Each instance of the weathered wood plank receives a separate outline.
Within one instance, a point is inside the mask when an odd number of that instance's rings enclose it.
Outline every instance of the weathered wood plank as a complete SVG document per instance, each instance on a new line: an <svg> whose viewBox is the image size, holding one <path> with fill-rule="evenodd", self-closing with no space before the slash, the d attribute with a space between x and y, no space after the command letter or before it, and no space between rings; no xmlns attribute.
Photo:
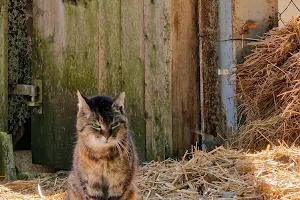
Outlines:
<svg viewBox="0 0 300 200"><path fill-rule="evenodd" d="M144 21L145 55L144 59L145 67L145 100L146 122L146 138L147 160L157 159L155 160L162 160L171 155L172 147L172 125L171 90L171 73L170 50L169 48L170 44L170 1L160 1L144 0Z"/></svg>
<svg viewBox="0 0 300 200"><path fill-rule="evenodd" d="M218 132L218 125L221 129L220 118L221 114L220 93L217 71L219 67L218 60L217 43L215 42L218 38L218 0L199 0L199 31L201 36L200 43L200 54L201 62L200 60L201 76L201 104L202 108L201 113L201 117L202 121L201 128L203 135L203 137L216 137Z"/></svg>
<svg viewBox="0 0 300 200"><path fill-rule="evenodd" d="M145 110L144 107L144 84L144 58L143 54L144 50L143 43L143 1L139 0L130 0L126 1L121 1L121 28L121 36L122 40L121 44L122 56L122 65L123 79L124 83L123 88L126 93L125 108L129 117L130 121L130 129L134 132L134 136L138 150L139 155L141 160L145 160L146 156L145 118L144 117Z"/></svg>
<svg viewBox="0 0 300 200"><path fill-rule="evenodd" d="M51 15L51 3L48 1L38 0L33 2L33 35L32 58L32 79L39 79L43 81L43 102L43 115L32 113L31 130L32 143L31 147L33 153L32 157L33 163L46 165L53 168L53 143L54 113L51 111L54 106L52 101L53 95L53 87L54 83L52 77L48 74L54 73L53 68L53 49L51 46L51 33L54 28L54 24L53 20L56 18Z"/></svg>
<svg viewBox="0 0 300 200"><path fill-rule="evenodd" d="M175 154L179 156L185 153L197 140L197 133L199 132L200 116L200 108L199 104L200 100L199 84L199 60L198 49L199 45L198 38L198 0L183 1L179 0L171 1L171 30L172 52L172 116L173 138L173 150Z"/></svg>
<svg viewBox="0 0 300 200"><path fill-rule="evenodd" d="M12 135L8 135L8 134L4 132L0 132L0 179L1 181L1 177L5 176L7 180L12 180L16 179L16 172L14 162L13 150Z"/></svg>
<svg viewBox="0 0 300 200"><path fill-rule="evenodd" d="M115 96L121 92L122 86L121 46L121 0L109 0L111 1L100 0L99 3L99 49L98 72L99 76L98 87L99 94Z"/></svg>
<svg viewBox="0 0 300 200"><path fill-rule="evenodd" d="M66 42L64 52L54 52L64 56L64 65L60 66L58 62L55 68L58 72L54 75L54 82L61 83L57 85L54 112L55 112L54 147L54 166L57 168L70 168L72 161L71 157L73 151L74 135L76 132L75 126L77 107L77 102L76 91L77 89L88 95L93 95L97 94L98 76L98 70L97 66L98 62L98 18L99 6L98 1L78 1L75 6L67 2L64 5L65 11L64 16L66 31ZM59 39L56 43L60 43Z"/></svg>
<svg viewBox="0 0 300 200"><path fill-rule="evenodd" d="M0 52L0 114L0 131L8 131L8 78L8 34L8 12L8 2L7 0L3 0L1 1L0 2L0 47L1 45Z"/></svg>
<svg viewBox="0 0 300 200"><path fill-rule="evenodd" d="M73 144L75 139L75 126L77 106L76 90L78 89L87 95L93 95L97 93L98 79L98 18L99 6L98 1L80 1L76 2L55 0L56 1L36 1L34 7L34 19L37 21L34 24L36 41L34 45L36 48L34 49L37 59L34 69L34 76L42 76L44 85L43 92L43 116L33 116L33 158L36 163L63 169L68 169L71 165Z"/></svg>

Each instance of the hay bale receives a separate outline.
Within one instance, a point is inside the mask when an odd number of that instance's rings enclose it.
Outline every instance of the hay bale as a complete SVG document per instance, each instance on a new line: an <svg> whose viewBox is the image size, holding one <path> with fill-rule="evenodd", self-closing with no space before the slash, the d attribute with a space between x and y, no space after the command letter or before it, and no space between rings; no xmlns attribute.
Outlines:
<svg viewBox="0 0 300 200"><path fill-rule="evenodd" d="M294 18L291 22L281 29L276 28L267 33L261 41L253 42L248 44L255 47L250 55L245 58L245 62L237 67L236 74L237 80L236 87L237 85L236 99L241 102L241 109L246 117L246 124L240 129L241 131L235 136L234 140L239 140L233 144L241 148L249 148L253 150L260 150L266 148L267 144L278 145L278 140L287 142L289 144L300 144L299 136L300 130L300 100L300 92L298 88L300 85L300 21Z"/></svg>

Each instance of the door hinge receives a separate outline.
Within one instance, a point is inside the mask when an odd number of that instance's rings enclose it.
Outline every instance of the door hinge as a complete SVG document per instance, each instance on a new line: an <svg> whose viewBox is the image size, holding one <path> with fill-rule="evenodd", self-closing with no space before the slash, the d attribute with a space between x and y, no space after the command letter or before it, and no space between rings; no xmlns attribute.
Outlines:
<svg viewBox="0 0 300 200"><path fill-rule="evenodd" d="M9 85L9 89L8 93L11 95L18 95L29 96L31 97L31 101L27 102L27 104L28 106L33 108L33 112L35 113L42 114L42 80L40 80L34 79L36 80L32 80L32 85L20 84L13 85Z"/></svg>

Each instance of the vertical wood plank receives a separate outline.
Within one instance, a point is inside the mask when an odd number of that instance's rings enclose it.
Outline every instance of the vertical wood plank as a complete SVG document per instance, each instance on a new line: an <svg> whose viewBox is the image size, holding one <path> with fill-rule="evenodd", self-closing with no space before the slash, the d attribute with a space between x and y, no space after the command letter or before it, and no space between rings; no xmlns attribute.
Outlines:
<svg viewBox="0 0 300 200"><path fill-rule="evenodd" d="M97 66L98 62L98 21L99 5L98 1L77 1L74 7L71 1L64 3L64 12L58 13L63 17L62 22L56 22L56 26L63 28L65 27L65 32L57 32L57 33L54 45L61 45L60 37L65 36L65 46L58 46L54 51L54 58L58 56L63 56L62 66L58 60L55 64L55 67L56 72L54 76L54 83L59 83L56 87L55 107L53 108L53 112L55 112L54 145L54 166L57 168L70 168L72 161L71 157L73 150L73 145L75 140L74 135L76 132L75 126L77 109L77 103L76 90L78 89L88 96L97 94L98 76L98 70Z"/></svg>
<svg viewBox="0 0 300 200"><path fill-rule="evenodd" d="M54 107L52 99L53 97L53 81L52 76L48 75L54 73L53 68L53 54L52 56L53 49L50 44L50 36L49 30L53 29L54 24L53 21L56 18L49 16L51 13L51 6L47 2L49 1L37 0L33 2L33 35L32 58L32 79L39 79L43 81L43 102L43 114L41 115L32 112L32 121L31 138L32 143L31 148L32 148L33 156L32 154L33 163L46 165L53 168L53 141L54 113L52 113L52 108Z"/></svg>
<svg viewBox="0 0 300 200"><path fill-rule="evenodd" d="M1 45L0 54L0 114L0 131L4 131L7 132L8 130L8 45L8 15L7 17L8 11L8 0L4 0L0 2L0 47Z"/></svg>
<svg viewBox="0 0 300 200"><path fill-rule="evenodd" d="M98 34L99 30L98 23L99 1L63 1L59 0L51 1L42 1L36 0L34 7L34 26L35 30L34 35L34 55L36 55L33 73L33 77L43 79L43 115L34 115L32 136L33 144L33 159L35 163L42 164L52 167L63 169L70 169L72 158L72 152L76 131L75 127L77 107L76 89L87 95L93 95L97 93L98 85Z"/></svg>
<svg viewBox="0 0 300 200"><path fill-rule="evenodd" d="M122 42L121 40L122 60L122 65L123 79L124 83L123 88L126 93L125 108L130 120L130 127L133 133L140 158L141 160L145 160L146 156L146 152L145 121L144 115L145 111L144 106L144 71L143 28L143 1L139 0L130 0L126 1L121 1L121 34Z"/></svg>
<svg viewBox="0 0 300 200"><path fill-rule="evenodd" d="M157 159L155 160L162 160L171 155L172 147L172 125L171 90L171 74L170 51L169 47L170 43L170 1L160 1L144 0L144 22L145 56L144 60L145 66L145 100L146 122L146 138L147 160Z"/></svg>
<svg viewBox="0 0 300 200"><path fill-rule="evenodd" d="M99 3L99 51L98 49L99 58L98 62L99 72L98 90L100 94L107 95L116 96L121 92L122 86L122 82L121 49L121 0L112 0L108 1L104 0L100 0Z"/></svg>
<svg viewBox="0 0 300 200"><path fill-rule="evenodd" d="M220 120L218 116L221 116L220 94L217 71L219 67L218 60L218 53L217 51L218 47L216 42L218 38L218 0L199 0L199 29L201 38L200 39L200 54L201 62L200 60L201 74L201 104L202 108L201 113L202 124L201 129L204 137L212 136L216 137L218 132L218 125L220 126L219 120ZM204 142L207 139L202 138Z"/></svg>
<svg viewBox="0 0 300 200"><path fill-rule="evenodd" d="M199 104L200 100L199 84L199 67L198 44L199 46L198 37L198 0L183 1L179 0L175 0L171 2L171 30L172 52L172 110L173 146L174 152L178 155L183 155L197 140L197 133L199 133L200 115L200 108Z"/></svg>

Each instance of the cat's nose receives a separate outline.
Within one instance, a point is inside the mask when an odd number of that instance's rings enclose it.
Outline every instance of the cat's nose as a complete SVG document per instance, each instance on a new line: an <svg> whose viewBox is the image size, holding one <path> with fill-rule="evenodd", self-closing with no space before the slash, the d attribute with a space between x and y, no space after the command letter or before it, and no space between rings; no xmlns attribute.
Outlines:
<svg viewBox="0 0 300 200"><path fill-rule="evenodd" d="M108 140L109 136L110 135L107 135L103 136L107 139L105 140Z"/></svg>

